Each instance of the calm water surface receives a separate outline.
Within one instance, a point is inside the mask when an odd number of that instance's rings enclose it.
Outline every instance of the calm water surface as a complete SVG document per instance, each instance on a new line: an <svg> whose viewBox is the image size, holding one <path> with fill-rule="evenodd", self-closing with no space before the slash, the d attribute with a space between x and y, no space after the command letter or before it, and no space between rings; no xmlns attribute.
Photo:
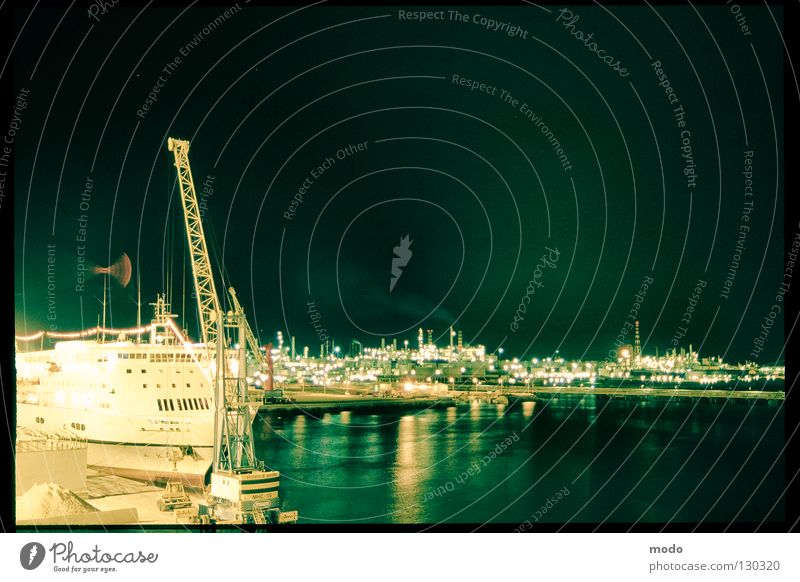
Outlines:
<svg viewBox="0 0 800 582"><path fill-rule="evenodd" d="M715 522L781 520L783 515L784 458L783 406L739 401L724 403L613 400L601 397L564 397L546 402L523 403L507 408L489 405L368 413L354 411L310 416L260 416L254 425L259 457L282 472L282 493L285 507L299 510L304 523L395 523L486 522L519 523L536 518L542 522Z"/></svg>

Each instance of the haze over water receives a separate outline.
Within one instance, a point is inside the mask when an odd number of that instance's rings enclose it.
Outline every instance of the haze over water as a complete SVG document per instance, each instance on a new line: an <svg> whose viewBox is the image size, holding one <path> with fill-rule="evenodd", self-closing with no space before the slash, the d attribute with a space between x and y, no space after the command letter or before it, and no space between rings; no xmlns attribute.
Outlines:
<svg viewBox="0 0 800 582"><path fill-rule="evenodd" d="M258 457L282 472L282 495L285 508L300 510L301 523L521 523L526 521L546 523L716 522L778 520L783 516L784 447L784 407L744 401L712 402L561 397L553 400L520 404L507 408L489 405L367 413L352 412L257 417L254 427Z"/></svg>

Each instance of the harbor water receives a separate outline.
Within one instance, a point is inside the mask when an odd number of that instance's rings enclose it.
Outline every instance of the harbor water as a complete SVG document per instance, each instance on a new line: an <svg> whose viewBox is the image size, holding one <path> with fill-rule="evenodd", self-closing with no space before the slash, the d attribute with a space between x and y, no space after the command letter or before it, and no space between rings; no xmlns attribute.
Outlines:
<svg viewBox="0 0 800 582"><path fill-rule="evenodd" d="M285 506L300 509L301 523L327 524L368 523L413 524L462 523L552 524L744 522L759 523L783 519L784 427L783 404L748 401L710 401L628 400L595 396L562 398L506 406L482 404L437 408L357 412L259 415L254 426L258 457L282 473L282 494Z"/></svg>

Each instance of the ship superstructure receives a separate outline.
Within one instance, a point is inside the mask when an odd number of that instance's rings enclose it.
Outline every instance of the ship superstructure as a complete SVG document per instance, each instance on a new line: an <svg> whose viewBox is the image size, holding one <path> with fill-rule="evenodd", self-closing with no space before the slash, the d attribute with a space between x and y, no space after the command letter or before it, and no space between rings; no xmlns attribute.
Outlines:
<svg viewBox="0 0 800 582"><path fill-rule="evenodd" d="M204 345L190 343L179 330L163 296L159 296L154 306L155 314L150 325L130 330L95 329L68 335L97 335L98 339L77 339L58 341L53 349L16 353L18 425L50 430L70 429L88 441L88 466L132 478L158 481L177 478L193 486L201 485L207 474L212 458L213 433L212 368ZM38 334L22 340L38 341Z"/></svg>

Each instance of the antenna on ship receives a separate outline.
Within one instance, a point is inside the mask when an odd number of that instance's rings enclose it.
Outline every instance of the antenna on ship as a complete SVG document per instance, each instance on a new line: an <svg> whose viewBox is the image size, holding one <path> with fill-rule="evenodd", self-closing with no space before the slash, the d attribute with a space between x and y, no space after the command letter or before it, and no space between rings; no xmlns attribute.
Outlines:
<svg viewBox="0 0 800 582"><path fill-rule="evenodd" d="M141 329L141 283L140 272L137 265L137 329ZM141 342L141 334L138 334L138 342Z"/></svg>
<svg viewBox="0 0 800 582"><path fill-rule="evenodd" d="M104 343L105 339L106 318L107 296L107 292L108 276L103 276L104 285L103 290L102 313L102 324L101 339L101 343Z"/></svg>

